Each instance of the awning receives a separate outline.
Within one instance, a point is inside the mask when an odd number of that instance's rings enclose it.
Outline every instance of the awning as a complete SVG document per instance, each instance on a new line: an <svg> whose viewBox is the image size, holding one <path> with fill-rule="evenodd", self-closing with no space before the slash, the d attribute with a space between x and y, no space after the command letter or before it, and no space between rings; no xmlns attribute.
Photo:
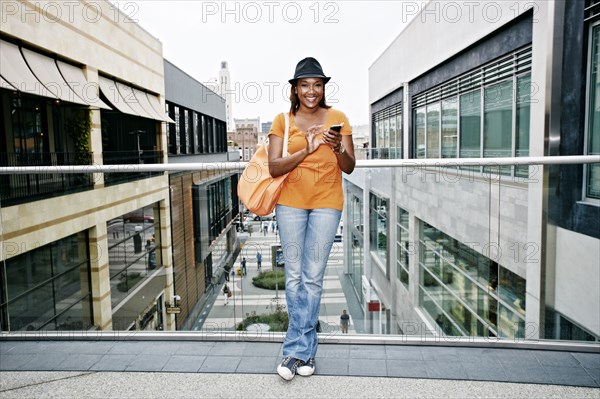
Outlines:
<svg viewBox="0 0 600 399"><path fill-rule="evenodd" d="M12 90L16 90L16 88L8 82L1 76L0 77L0 88L5 89Z"/></svg>
<svg viewBox="0 0 600 399"><path fill-rule="evenodd" d="M63 101L84 105L88 105L71 89L60 73L53 59L27 49L22 48L22 53L31 70L42 84L53 94L58 98Z"/></svg>
<svg viewBox="0 0 600 399"><path fill-rule="evenodd" d="M131 107L134 112L136 112L139 116L151 119L157 119L156 116L145 109L135 95L133 87L117 82L115 82L117 88L121 96L127 103L127 105Z"/></svg>
<svg viewBox="0 0 600 399"><path fill-rule="evenodd" d="M165 112L157 96L154 96L146 92L148 100L152 108L157 114L157 115L161 116L163 121L170 123L175 123L175 121L168 116Z"/></svg>
<svg viewBox="0 0 600 399"><path fill-rule="evenodd" d="M123 113L136 116L139 116L125 101L121 96L116 86L115 82L106 78L99 76L98 80L101 92L108 100L114 108Z"/></svg>
<svg viewBox="0 0 600 399"><path fill-rule="evenodd" d="M149 94L122 83L114 81L110 79L99 76L100 89L105 97L108 99L115 108L124 113L160 121L175 123L169 118L156 110L152 103L154 101L159 104L158 97Z"/></svg>
<svg viewBox="0 0 600 399"><path fill-rule="evenodd" d="M30 70L19 49L16 45L0 40L0 72L3 78L19 91L25 93L46 97L54 99L59 99L56 95L47 89L36 77Z"/></svg>
<svg viewBox="0 0 600 399"><path fill-rule="evenodd" d="M153 119L159 120L161 121L175 123L163 113L162 115L154 109L150 102L150 97L154 97L158 103L158 98L148 93L143 92L133 88L133 92L136 98L139 102L142 107L148 112L153 115Z"/></svg>
<svg viewBox="0 0 600 399"><path fill-rule="evenodd" d="M94 82L88 82L81 68L57 60L58 69L69 86L82 100L92 107L104 109L111 109L110 107L100 100L98 84Z"/></svg>

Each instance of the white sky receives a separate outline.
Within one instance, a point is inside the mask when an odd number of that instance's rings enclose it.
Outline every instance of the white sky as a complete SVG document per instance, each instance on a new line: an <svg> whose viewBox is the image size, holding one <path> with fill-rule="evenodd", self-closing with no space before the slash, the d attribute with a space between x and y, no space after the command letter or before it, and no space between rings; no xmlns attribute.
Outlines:
<svg viewBox="0 0 600 399"><path fill-rule="evenodd" d="M112 2L163 43L164 57L200 82L205 83L218 78L221 62L227 60L234 94L233 118L260 118L262 122L271 121L276 114L289 108L287 81L292 78L297 62L308 55L319 59L326 75L332 77L327 89L328 103L345 112L353 125L367 124L369 120L368 85L368 68L401 31L409 17L403 15L402 1L226 1L158 1L143 0L135 2Z"/></svg>

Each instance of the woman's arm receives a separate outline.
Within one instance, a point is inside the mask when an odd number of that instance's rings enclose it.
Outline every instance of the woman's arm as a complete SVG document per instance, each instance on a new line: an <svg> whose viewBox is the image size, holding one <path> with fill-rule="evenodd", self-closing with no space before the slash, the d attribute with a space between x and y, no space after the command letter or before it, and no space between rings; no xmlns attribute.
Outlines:
<svg viewBox="0 0 600 399"><path fill-rule="evenodd" d="M348 174L352 173L355 167L356 160L355 160L353 140L352 139L352 135L343 135L339 147L335 148L334 152L338 161L340 168L344 173Z"/></svg>
<svg viewBox="0 0 600 399"><path fill-rule="evenodd" d="M283 147L283 139L280 137L275 135L271 135L269 141L268 155L269 159L269 172L271 176L275 178L290 172L296 168L307 156L315 151L324 142L316 138L322 125L310 126L306 134L307 146L303 149L285 157L282 157Z"/></svg>
<svg viewBox="0 0 600 399"><path fill-rule="evenodd" d="M349 175L354 170L355 164L354 146L353 144L352 135L343 135L339 132L330 129L330 130L324 133L323 138L324 143L330 146L336 156L338 164L341 170Z"/></svg>
<svg viewBox="0 0 600 399"><path fill-rule="evenodd" d="M269 172L272 177L278 177L290 172L294 169L305 159L308 154L306 149L304 149L288 156L282 158L283 146L283 138L273 135L271 135L269 139L268 155L269 161Z"/></svg>

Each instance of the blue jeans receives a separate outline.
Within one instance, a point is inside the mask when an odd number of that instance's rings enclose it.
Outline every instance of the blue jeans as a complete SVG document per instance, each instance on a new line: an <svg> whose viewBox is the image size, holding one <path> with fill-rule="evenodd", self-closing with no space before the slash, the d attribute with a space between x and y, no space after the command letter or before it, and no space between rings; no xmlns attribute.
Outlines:
<svg viewBox="0 0 600 399"><path fill-rule="evenodd" d="M283 345L283 356L292 356L307 362L309 358L314 358L317 351L318 339L316 329L319 314L325 268L334 240L341 216L341 211L335 209L323 208L308 210L277 205L276 212L285 264L286 280L286 297L289 322L287 333Z"/></svg>

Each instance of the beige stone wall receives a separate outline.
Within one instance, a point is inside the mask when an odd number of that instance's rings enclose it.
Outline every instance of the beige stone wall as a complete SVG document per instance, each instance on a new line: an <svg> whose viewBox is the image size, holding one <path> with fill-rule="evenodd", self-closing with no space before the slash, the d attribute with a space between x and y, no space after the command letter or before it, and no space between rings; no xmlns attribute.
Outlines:
<svg viewBox="0 0 600 399"><path fill-rule="evenodd" d="M22 45L44 53L55 53L61 59L66 59L75 64L81 64L89 82L97 82L99 74L111 76L159 95L162 101L164 97L164 68L161 42L127 17L136 17L122 12L107 1L15 1L0 1L1 32L22 41ZM9 259L81 231L87 231L89 235L90 264L94 322L97 328L104 330L112 329L112 314L109 275L108 244L106 223L111 219L153 204L160 208L159 247L161 264L165 266L167 276L165 290L167 303L173 300L172 255L170 233L169 184L166 175L105 187L102 174L94 174L95 185L93 190L41 200L1 209L2 215L2 245L0 260ZM102 145L100 111L93 109L90 142L94 163L102 164ZM165 124L161 124L159 143L160 149L166 148ZM174 316L169 316L166 321L166 330L175 329ZM134 8L123 8L134 13Z"/></svg>
<svg viewBox="0 0 600 399"><path fill-rule="evenodd" d="M28 251L98 225L105 224L109 220L135 210L168 199L168 182L166 176L159 176L130 183L121 184L73 194L32 202L3 209L4 250L3 257L9 259Z"/></svg>
<svg viewBox="0 0 600 399"><path fill-rule="evenodd" d="M2 32L81 64L97 68L100 73L114 76L158 94L164 95L164 72L162 43L135 22L135 8L124 8L125 13L120 11L108 1L98 0L92 2L78 1L14 1L3 1L0 8L2 21L1 28Z"/></svg>

